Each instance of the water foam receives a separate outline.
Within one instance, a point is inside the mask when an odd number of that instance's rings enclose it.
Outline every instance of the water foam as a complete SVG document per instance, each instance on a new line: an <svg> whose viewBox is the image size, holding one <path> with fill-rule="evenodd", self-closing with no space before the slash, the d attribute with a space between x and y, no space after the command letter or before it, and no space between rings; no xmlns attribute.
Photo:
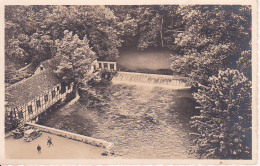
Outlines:
<svg viewBox="0 0 260 166"><path fill-rule="evenodd" d="M119 72L113 77L112 82L115 84L129 84L133 85L150 86L156 86L173 89L188 89L191 87L186 86L186 78L182 77L178 77L170 75L149 74L144 73L124 72Z"/></svg>

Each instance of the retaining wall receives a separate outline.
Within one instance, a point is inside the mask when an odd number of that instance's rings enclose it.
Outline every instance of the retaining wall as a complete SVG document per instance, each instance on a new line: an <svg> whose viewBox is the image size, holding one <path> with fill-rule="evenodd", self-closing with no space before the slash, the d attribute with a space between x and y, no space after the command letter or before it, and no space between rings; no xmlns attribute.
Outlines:
<svg viewBox="0 0 260 166"><path fill-rule="evenodd" d="M85 143L95 146L101 147L104 148L104 152L111 153L111 148L113 147L113 143L112 143L102 140L77 134L65 131L52 128L40 125L27 122L26 121L25 125L29 125L44 132L50 133L56 135L61 136L65 138L71 139Z"/></svg>

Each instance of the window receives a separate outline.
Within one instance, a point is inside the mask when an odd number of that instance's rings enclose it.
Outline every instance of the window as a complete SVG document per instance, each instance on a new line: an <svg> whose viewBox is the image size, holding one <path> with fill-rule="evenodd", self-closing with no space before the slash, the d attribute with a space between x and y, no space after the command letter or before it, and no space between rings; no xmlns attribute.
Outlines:
<svg viewBox="0 0 260 166"><path fill-rule="evenodd" d="M59 94L60 92L60 94L64 94L66 91L67 84L64 82L62 84L61 82L60 88Z"/></svg>
<svg viewBox="0 0 260 166"><path fill-rule="evenodd" d="M60 87L58 85L57 90L58 92L60 88Z"/></svg>
<svg viewBox="0 0 260 166"><path fill-rule="evenodd" d="M99 68L102 68L102 64L100 62L99 64Z"/></svg>
<svg viewBox="0 0 260 166"><path fill-rule="evenodd" d="M104 63L104 69L107 69L108 65L107 63Z"/></svg>
<svg viewBox="0 0 260 166"><path fill-rule="evenodd" d="M28 108L28 112L29 114L33 113L32 109L32 105L29 105Z"/></svg>
<svg viewBox="0 0 260 166"><path fill-rule="evenodd" d="M52 93L52 98L56 97L55 96L55 90L53 90Z"/></svg>
<svg viewBox="0 0 260 166"><path fill-rule="evenodd" d="M48 95L45 95L44 98L45 102L49 101L48 100Z"/></svg>
<svg viewBox="0 0 260 166"><path fill-rule="evenodd" d="M43 70L43 67L40 67L40 70Z"/></svg>
<svg viewBox="0 0 260 166"><path fill-rule="evenodd" d="M22 119L23 117L23 112L21 111L19 111L18 114L19 119Z"/></svg>
<svg viewBox="0 0 260 166"><path fill-rule="evenodd" d="M41 106L40 101L41 100L37 100L36 103L37 108L39 108Z"/></svg>
<svg viewBox="0 0 260 166"><path fill-rule="evenodd" d="M114 70L114 64L110 64L110 69L113 70Z"/></svg>

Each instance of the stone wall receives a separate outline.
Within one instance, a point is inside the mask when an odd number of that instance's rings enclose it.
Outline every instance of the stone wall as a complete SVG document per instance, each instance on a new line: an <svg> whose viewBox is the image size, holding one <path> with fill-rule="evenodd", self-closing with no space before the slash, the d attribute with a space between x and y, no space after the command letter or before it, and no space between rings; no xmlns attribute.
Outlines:
<svg viewBox="0 0 260 166"><path fill-rule="evenodd" d="M26 122L25 125L33 126L36 129L38 129L44 132L50 133L56 135L66 138L71 139L85 143L95 146L101 147L104 148L104 152L106 153L110 153L112 152L111 149L113 147L113 143L112 143L102 140L78 134L65 131L52 128L36 124Z"/></svg>

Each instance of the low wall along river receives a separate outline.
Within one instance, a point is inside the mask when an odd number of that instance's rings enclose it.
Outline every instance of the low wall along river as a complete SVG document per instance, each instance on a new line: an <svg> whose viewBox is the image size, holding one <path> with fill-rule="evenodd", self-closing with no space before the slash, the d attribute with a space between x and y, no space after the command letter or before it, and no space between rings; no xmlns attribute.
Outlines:
<svg viewBox="0 0 260 166"><path fill-rule="evenodd" d="M77 134L61 130L40 125L31 123L26 123L27 126L31 126L35 129L39 129L41 131L49 133L66 138L75 140L80 141L87 144L104 148L105 151L109 153L112 147L113 147L113 143L108 142L103 140L93 138L82 135Z"/></svg>

